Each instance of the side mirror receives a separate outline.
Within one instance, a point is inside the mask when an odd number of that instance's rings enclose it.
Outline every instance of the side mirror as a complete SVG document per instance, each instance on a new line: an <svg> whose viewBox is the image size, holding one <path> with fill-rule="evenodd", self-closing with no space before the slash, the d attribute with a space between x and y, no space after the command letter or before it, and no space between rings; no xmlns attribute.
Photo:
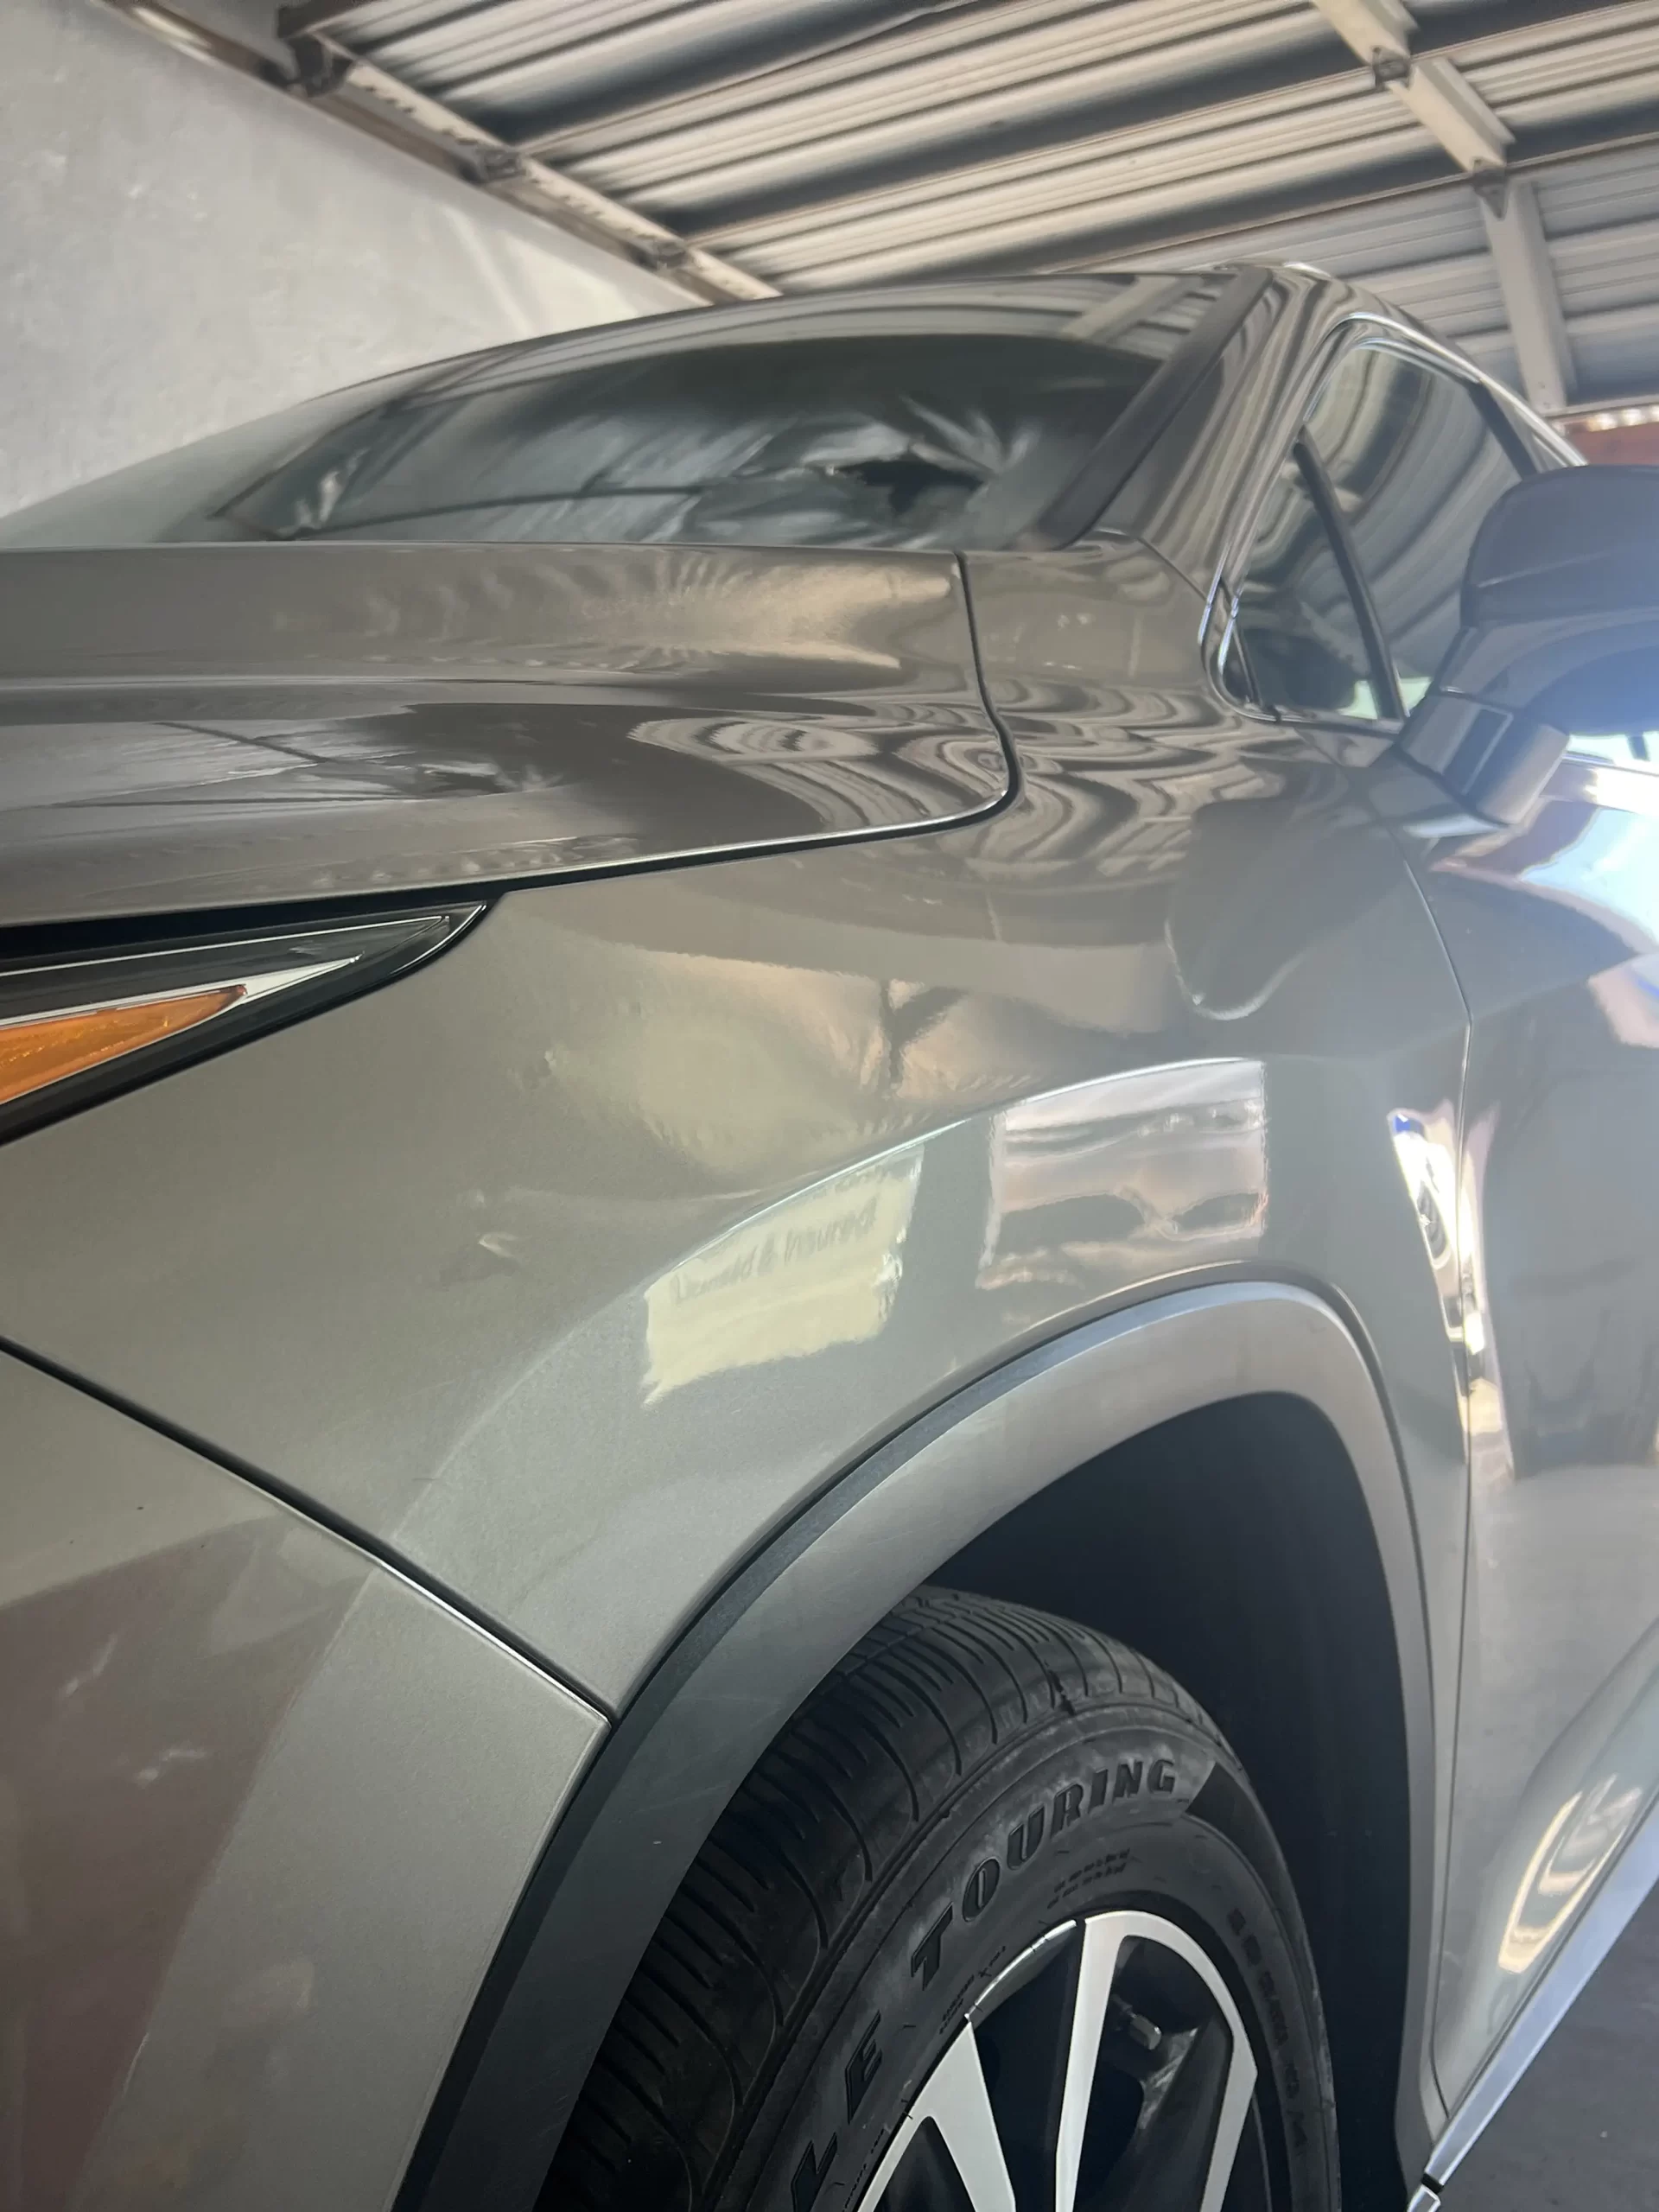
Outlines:
<svg viewBox="0 0 1659 2212"><path fill-rule="evenodd" d="M1432 687L1408 721L1403 742L1410 756L1437 773L1475 810L1499 821L1517 820L1535 798L1573 736L1613 735L1659 728L1659 467L1567 467L1525 480L1505 494L1488 513L1472 544L1462 586L1462 628Z"/></svg>

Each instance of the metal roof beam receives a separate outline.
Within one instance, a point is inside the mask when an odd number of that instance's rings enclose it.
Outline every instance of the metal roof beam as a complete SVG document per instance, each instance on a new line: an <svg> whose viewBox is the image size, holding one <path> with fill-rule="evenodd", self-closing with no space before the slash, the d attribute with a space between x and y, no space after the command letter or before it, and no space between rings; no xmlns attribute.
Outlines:
<svg viewBox="0 0 1659 2212"><path fill-rule="evenodd" d="M1526 396L1541 412L1557 415L1570 405L1574 379L1571 349L1534 187L1529 177L1504 178L1493 186L1476 185Z"/></svg>
<svg viewBox="0 0 1659 2212"><path fill-rule="evenodd" d="M629 79L630 48L648 60L645 96L650 104L759 79L798 63L875 43L925 18L978 13L998 4L1000 0L868 0L851 18L842 14L823 29L814 29L811 20L791 20L791 10L779 7L772 22L738 27L729 40L676 41L655 19L592 41L582 56L591 64L601 42L613 48L620 74L613 84L550 99L513 136L513 142L532 151L548 150L570 128L631 112L641 104L641 81ZM512 86L512 71L493 73L466 96L486 100Z"/></svg>
<svg viewBox="0 0 1659 2212"><path fill-rule="evenodd" d="M1052 257L1029 253L961 266L952 273L968 276L1028 270L1053 274L1100 268L1128 257L1143 259L1154 252L1180 256L1197 251L1223 250L1232 235L1284 220L1313 220L1359 208L1381 207L1408 194L1469 188L1464 172L1447 173L1442 153L1403 157L1384 181L1350 192L1333 191L1323 181L1251 195L1236 194L1209 217L1184 224L1157 222L1131 226L1106 226ZM1600 116L1590 122L1527 133L1517 143L1508 168L1510 179L1599 154L1659 149L1659 132L1651 126L1651 102L1643 100L1627 112L1630 129L1618 130L1619 117Z"/></svg>
<svg viewBox="0 0 1659 2212"><path fill-rule="evenodd" d="M106 0L111 8L183 51L226 67L316 106L638 267L647 268L707 303L774 298L778 289L619 201L518 152L482 127L368 64L322 35L308 35L290 41L294 73L286 76L264 53L194 22L160 0Z"/></svg>
<svg viewBox="0 0 1659 2212"><path fill-rule="evenodd" d="M1002 35L1003 0L896 0L892 20L867 22L861 29L798 42L781 57L758 40L723 67L698 71L695 83L680 76L692 67L669 49L645 82L579 103L573 98L535 129L513 133L513 143L531 150L560 153L564 139L600 121L626 124L645 136L693 118L700 93L718 96L750 86L788 98L796 66L852 50L870 70L904 66L908 35L919 24L945 19L964 49ZM1160 115L1257 91L1291 90L1345 73L1351 65L1333 30L1298 60L1194 71L1185 99L1167 100L1161 88L1138 87L1121 103L1125 123L1155 120ZM1451 0L1414 34L1413 53L1420 57L1508 37L1516 32L1604 11L1614 0ZM1069 99L1060 83L1052 125L1043 137L997 130L998 153L1017 152L1032 144L1059 142L1077 129L1088 132L1114 127L1118 118L1115 102ZM327 9L341 22L363 0L299 0L294 16L307 4Z"/></svg>
<svg viewBox="0 0 1659 2212"><path fill-rule="evenodd" d="M764 161L758 179L746 182L737 157L731 183L710 190L678 219L691 237L710 235L747 222L850 203L865 193L936 177L948 189L953 170L993 148L997 160L1065 148L1080 139L1168 121L1189 138L1248 101L1344 88L1356 76L1356 57L1334 31L1318 25L1306 45L1261 61L1240 63L1230 35L1173 42L1160 74L1138 71L1122 94L1060 78L1039 85L1024 99L1017 81L1005 93L968 100L957 116L936 115L879 154L861 151L856 127L806 149L813 156L798 178ZM1418 32L1414 48L1421 67L1441 53L1478 52L1520 31L1605 10L1609 0L1457 0ZM696 103L667 100L631 111L628 123L643 137L696 124ZM890 49L901 62L902 47L886 38L869 42L872 59ZM1427 174L1438 174L1441 155L1427 153ZM577 155L588 150L578 130L571 135ZM963 17L964 34L982 19Z"/></svg>
<svg viewBox="0 0 1659 2212"><path fill-rule="evenodd" d="M656 16L594 32L564 48L565 67L555 73L556 88L515 128L507 143L532 155L546 150L571 126L632 110L644 96L652 103L763 76L781 67L862 44L925 17L996 6L1000 0L858 0L821 25L817 15L779 7L772 21L741 16L700 30L695 19L671 30ZM488 67L446 88L470 111L490 113L522 102L524 83L549 76L549 56L543 51ZM322 30L354 45L353 21L364 0L292 0L276 11L276 30L285 40ZM455 15L489 14L494 0L473 0Z"/></svg>
<svg viewBox="0 0 1659 2212"><path fill-rule="evenodd" d="M1319 11L1361 59L1370 65L1376 84L1396 97L1461 168L1471 173L1503 169L1513 136L1448 57L1420 55L1414 50L1419 26L1400 0L1312 0Z"/></svg>
<svg viewBox="0 0 1659 2212"><path fill-rule="evenodd" d="M687 289L709 302L729 302L775 297L778 289L645 215L507 144L482 126L350 52L327 35L316 33L291 40L300 92L346 120L367 124L385 136L410 135L448 160L459 175Z"/></svg>

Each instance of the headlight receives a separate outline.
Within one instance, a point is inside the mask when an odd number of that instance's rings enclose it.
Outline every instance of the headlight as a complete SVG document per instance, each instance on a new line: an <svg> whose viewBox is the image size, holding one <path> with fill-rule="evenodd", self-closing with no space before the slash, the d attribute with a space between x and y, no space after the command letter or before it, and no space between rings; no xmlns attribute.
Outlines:
<svg viewBox="0 0 1659 2212"><path fill-rule="evenodd" d="M382 982L442 949L482 911L474 906L365 921L177 939L99 953L0 963L0 1138L74 1109L117 1088L129 1086L265 1028Z"/></svg>

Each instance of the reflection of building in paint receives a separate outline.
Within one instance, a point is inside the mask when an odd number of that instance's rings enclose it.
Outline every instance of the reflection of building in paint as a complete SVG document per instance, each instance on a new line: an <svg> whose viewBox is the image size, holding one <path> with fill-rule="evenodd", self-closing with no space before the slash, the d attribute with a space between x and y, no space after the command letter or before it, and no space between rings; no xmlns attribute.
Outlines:
<svg viewBox="0 0 1659 2212"><path fill-rule="evenodd" d="M1265 1224L1268 1193L1265 1091L1262 1064L1246 1059L1183 1064L1098 1078L1016 1104L998 1116L993 1137L990 1211L978 1276L984 1287L1058 1277L1211 1263L1258 1243Z"/></svg>
<svg viewBox="0 0 1659 2212"><path fill-rule="evenodd" d="M1480 1872L1478 1913L1471 1933L1456 1933L1436 2052L1448 2078L1466 2082L1530 1991L1560 1942L1623 1851L1647 1849L1636 1832L1654 1805L1659 1767L1659 1627L1649 1624L1614 1672L1556 1738L1509 1806L1510 1788L1490 1742L1476 1748L1483 1769L1453 1824L1463 1822ZM1497 1554L1523 1578L1526 1633L1544 1655L1534 1671L1540 1686L1550 1678L1549 1653L1575 1632L1586 1604L1608 1602L1611 1576L1599 1560L1589 1580L1561 1576L1581 1512L1597 1505L1554 1481L1513 1484L1502 1503L1531 1541ZM1644 1471L1629 1470L1638 1485L1626 1492L1631 1516L1620 1531L1629 1549L1647 1515ZM1646 1618L1650 1611L1643 1591L1629 1618ZM1584 1471L1586 1480L1597 1485L1606 1471Z"/></svg>
<svg viewBox="0 0 1659 2212"><path fill-rule="evenodd" d="M884 1326L896 1293L921 1164L919 1149L816 1184L709 1244L653 1283L646 1292L647 1390L651 1398L707 1376L870 1339Z"/></svg>
<svg viewBox="0 0 1659 2212"><path fill-rule="evenodd" d="M1591 977L1589 986L1615 1038L1624 1045L1639 1049L1659 1050L1659 956L1646 955Z"/></svg>
<svg viewBox="0 0 1659 2212"><path fill-rule="evenodd" d="M1497 1953L1499 1967L1514 1975L1529 1973L1567 1923L1624 1840L1644 1802L1642 1789L1630 1784L1620 1789L1617 1774L1607 1775L1586 1791L1575 1793L1560 1809L1533 1854L1509 1911Z"/></svg>
<svg viewBox="0 0 1659 2212"><path fill-rule="evenodd" d="M1482 1198L1497 1125L1496 1109L1474 1120L1465 1133L1460 1173L1457 1236L1467 1382L1465 1402L1471 1446L1471 1473L1476 1486L1485 1491L1514 1479L1514 1470L1497 1344L1493 1335Z"/></svg>
<svg viewBox="0 0 1659 2212"><path fill-rule="evenodd" d="M1483 1244L1478 1228L1478 1179L1491 1136L1491 1125L1478 1122L1470 1133L1461 1173L1459 1168L1453 1109L1446 1102L1422 1115L1397 1109L1389 1116L1390 1138L1435 1278L1444 1326L1459 1363L1461 1401L1478 1480L1487 1482L1507 1476L1508 1459L1502 1451L1504 1427L1495 1347L1488 1326Z"/></svg>
<svg viewBox="0 0 1659 2212"><path fill-rule="evenodd" d="M1438 1289L1446 1333L1455 1345L1465 1342L1463 1289L1459 1265L1457 1174L1454 1126L1450 1105L1442 1105L1426 1116L1397 1109L1389 1117L1392 1143L1423 1238Z"/></svg>

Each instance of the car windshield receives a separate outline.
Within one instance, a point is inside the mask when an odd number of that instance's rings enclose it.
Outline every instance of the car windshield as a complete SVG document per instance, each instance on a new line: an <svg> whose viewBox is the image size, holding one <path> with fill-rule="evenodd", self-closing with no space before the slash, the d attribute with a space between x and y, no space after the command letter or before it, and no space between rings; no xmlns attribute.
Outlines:
<svg viewBox="0 0 1659 2212"><path fill-rule="evenodd" d="M614 333L481 356L383 385L301 423L283 418L137 471L83 492L0 524L0 543L87 544L213 538L731 543L967 550L1011 546L1034 526L1217 295L1217 279L1135 275L1053 284L1039 292L853 302L839 311L768 310L752 319L675 317L645 340ZM223 443L226 465L215 474L209 448Z"/></svg>

